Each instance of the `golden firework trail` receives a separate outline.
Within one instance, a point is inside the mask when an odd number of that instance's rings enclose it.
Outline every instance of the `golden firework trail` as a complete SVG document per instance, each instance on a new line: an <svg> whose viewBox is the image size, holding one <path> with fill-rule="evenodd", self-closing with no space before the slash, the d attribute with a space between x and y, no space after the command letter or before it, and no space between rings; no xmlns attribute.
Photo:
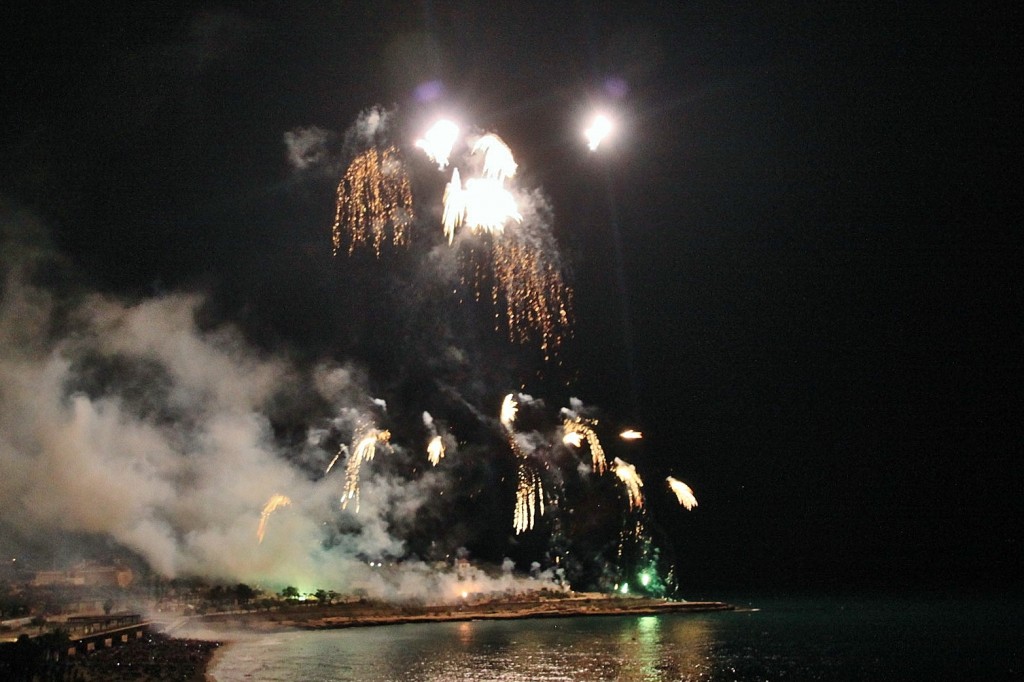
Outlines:
<svg viewBox="0 0 1024 682"><path fill-rule="evenodd" d="M475 154L479 152L483 154L482 176L500 181L514 176L517 168L510 148L496 134L488 133L479 138L474 145L472 152Z"/></svg>
<svg viewBox="0 0 1024 682"><path fill-rule="evenodd" d="M395 147L391 146L381 151L373 147L358 155L350 164L337 189L336 215L332 230L333 253L337 255L343 240L343 233L348 236L349 243L348 254L352 254L356 247L372 239L373 248L378 258L389 227L391 231L391 241L396 247L405 244L408 238L407 231L413 220L412 194L408 177Z"/></svg>
<svg viewBox="0 0 1024 682"><path fill-rule="evenodd" d="M623 431L619 434L621 439L629 441L630 440L641 440L643 437L642 432L632 429L628 429Z"/></svg>
<svg viewBox="0 0 1024 682"><path fill-rule="evenodd" d="M355 441L349 457L346 463L346 478L344 490L341 499L341 508L346 509L351 499L355 498L356 512L360 509L359 490L360 471L362 463L374 459L377 443L388 443L391 433L386 430L377 430L372 428L361 432Z"/></svg>
<svg viewBox="0 0 1024 682"><path fill-rule="evenodd" d="M625 487L630 509L639 509L643 507L643 498L641 490L643 486L643 482L637 473L634 466L616 457L611 468L613 472L623 483Z"/></svg>
<svg viewBox="0 0 1024 682"><path fill-rule="evenodd" d="M279 508L290 505L291 501L289 497L279 494L273 494L265 505L261 513L257 531L258 544L262 542L264 538L267 520L272 513Z"/></svg>
<svg viewBox="0 0 1024 682"><path fill-rule="evenodd" d="M672 492L676 495L678 502L688 510L691 510L699 505L691 488L683 482L669 475L666 479Z"/></svg>
<svg viewBox="0 0 1024 682"><path fill-rule="evenodd" d="M559 269L543 251L543 237L505 230L511 222L522 223L523 219L512 193L505 186L506 179L514 175L517 167L510 149L497 135L485 134L473 146L473 153L483 155L481 175L463 181L458 168L453 169L450 181L446 185L443 198L442 227L449 244L453 244L457 230L464 229L475 235L488 235L485 247L494 270L490 275L492 304L499 310L504 307L504 320L511 342L525 343L538 337L546 362L562 343L569 330L572 292L565 284ZM481 299L482 268L475 262L473 284L477 300ZM496 314L496 327L500 327L501 316Z"/></svg>
<svg viewBox="0 0 1024 682"><path fill-rule="evenodd" d="M584 437L590 447L592 459L592 467L594 471L600 474L605 472L607 465L604 450L592 426L597 426L597 421L578 417L571 419L565 419L563 423L563 442L579 447Z"/></svg>
<svg viewBox="0 0 1024 682"><path fill-rule="evenodd" d="M437 466L439 462L445 455L445 449L442 437L439 435L433 437L428 444L427 449L428 459L433 466Z"/></svg>
<svg viewBox="0 0 1024 682"><path fill-rule="evenodd" d="M448 165L449 157L459 134L459 127L450 120L443 119L438 121L425 133L423 138L416 141L415 146L423 150L431 160L438 164L438 168L442 170Z"/></svg>
<svg viewBox="0 0 1024 682"><path fill-rule="evenodd" d="M492 303L498 307L503 299L505 306L505 319L510 340L517 343L526 343L538 333L540 337L540 346L546 360L550 359L552 354L564 341L570 328L570 310L572 306L572 291L565 284L558 268L544 258L540 250L525 241L512 237L496 241L493 246L494 276L492 288Z"/></svg>
<svg viewBox="0 0 1024 682"><path fill-rule="evenodd" d="M330 473L335 464L343 452L347 454L348 450L347 446L342 443L339 447L338 451L327 467L324 474L325 476Z"/></svg>
<svg viewBox="0 0 1024 682"><path fill-rule="evenodd" d="M537 517L541 516L545 513L542 482L538 472L524 459L520 459L517 469L517 488L516 503L514 511L513 527L517 535L533 528Z"/></svg>

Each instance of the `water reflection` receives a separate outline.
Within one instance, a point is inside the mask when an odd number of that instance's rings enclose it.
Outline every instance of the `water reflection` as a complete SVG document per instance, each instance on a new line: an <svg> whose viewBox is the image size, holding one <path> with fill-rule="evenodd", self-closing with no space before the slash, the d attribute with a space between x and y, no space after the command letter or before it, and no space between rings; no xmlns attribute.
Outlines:
<svg viewBox="0 0 1024 682"><path fill-rule="evenodd" d="M714 637L713 618L690 615L483 621L396 626L348 630L291 633L235 642L225 651L212 672L219 682L238 680L401 680L405 682L461 680L537 681L620 680L627 682L705 679L710 671L710 649Z"/></svg>

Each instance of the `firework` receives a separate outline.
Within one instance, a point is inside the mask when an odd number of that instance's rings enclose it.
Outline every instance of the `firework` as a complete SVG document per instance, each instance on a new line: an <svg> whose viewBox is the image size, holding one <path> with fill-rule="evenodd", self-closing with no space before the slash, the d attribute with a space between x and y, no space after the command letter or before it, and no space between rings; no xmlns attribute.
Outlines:
<svg viewBox="0 0 1024 682"><path fill-rule="evenodd" d="M443 119L436 122L425 134L423 138L416 141L415 146L423 150L431 160L438 164L438 169L444 169L448 164L449 156L459 134L459 129L456 124L448 120Z"/></svg>
<svg viewBox="0 0 1024 682"><path fill-rule="evenodd" d="M445 188L443 198L442 224L445 235L448 239L449 244L453 243L456 228L462 224L465 213L465 203L459 170L454 167L450 181Z"/></svg>
<svg viewBox="0 0 1024 682"><path fill-rule="evenodd" d="M616 457L612 466L612 470L623 483L625 487L630 509L639 509L643 507L643 498L641 490L643 486L643 482L637 473L634 466Z"/></svg>
<svg viewBox="0 0 1024 682"><path fill-rule="evenodd" d="M564 283L559 269L544 257L544 253L524 239L509 237L496 242L493 247L494 275L492 290L492 302L498 306L503 299L505 306L505 319L510 340L519 343L525 343L538 334L545 360L549 360L553 351L562 344L569 328L572 292Z"/></svg>
<svg viewBox="0 0 1024 682"><path fill-rule="evenodd" d="M372 147L356 157L351 163L337 188L336 215L332 231L333 254L337 254L341 246L343 232L348 235L350 256L358 245L365 243L372 237L373 248L378 258L387 232L390 227L392 243L397 246L407 243L407 230L413 219L411 190L409 181L396 148L392 146L380 151Z"/></svg>
<svg viewBox="0 0 1024 682"><path fill-rule="evenodd" d="M466 181L462 194L464 210L462 222L474 233L500 234L509 221L522 222L522 215L518 212L515 200L510 191L503 186L500 180L489 178L474 178Z"/></svg>
<svg viewBox="0 0 1024 682"><path fill-rule="evenodd" d="M691 488L683 482L670 476L666 479L672 492L676 495L678 502L688 510L691 510L699 505Z"/></svg>
<svg viewBox="0 0 1024 682"><path fill-rule="evenodd" d="M472 148L474 155L479 152L483 154L482 176L500 181L514 176L517 168L511 150L497 135L489 133L479 138Z"/></svg>
<svg viewBox="0 0 1024 682"><path fill-rule="evenodd" d="M386 430L371 429L363 429L355 441L346 465L346 479L340 507L345 510L350 500L355 499L356 512L359 513L359 483L360 471L362 463L373 459L375 455L377 442L387 444L391 434Z"/></svg>
<svg viewBox="0 0 1024 682"><path fill-rule="evenodd" d="M643 437L642 432L632 429L628 429L623 431L619 434L621 439L629 441L636 440L641 440Z"/></svg>
<svg viewBox="0 0 1024 682"><path fill-rule="evenodd" d="M522 222L522 216L518 211L515 200L510 191L503 186L500 180L489 178L473 178L466 181L462 187L460 175L457 168L453 170L451 181L446 186L443 199L442 226L450 245L453 241L456 228L464 226L473 234L501 234L509 221Z"/></svg>
<svg viewBox="0 0 1024 682"><path fill-rule="evenodd" d="M516 418L518 410L518 405L512 393L505 395L502 404L499 419L504 428L511 433L513 425Z"/></svg>
<svg viewBox="0 0 1024 682"><path fill-rule="evenodd" d="M442 439L439 435L433 437L428 444L427 448L428 458L432 465L436 466L445 454L445 447Z"/></svg>
<svg viewBox="0 0 1024 682"><path fill-rule="evenodd" d="M597 424L597 420L592 420L576 417L572 419L565 419L563 426L563 442L579 447L584 437L591 449L592 467L594 471L600 474L606 470L606 460L603 448L593 428Z"/></svg>
<svg viewBox="0 0 1024 682"><path fill-rule="evenodd" d="M582 446L582 437L580 433L575 431L570 432L565 432L563 436L562 442L567 445L578 448Z"/></svg>
<svg viewBox="0 0 1024 682"><path fill-rule="evenodd" d="M348 450L347 445L341 444L338 451L334 457L328 465L324 473L325 476L330 473L335 464L343 452L347 454Z"/></svg>
<svg viewBox="0 0 1024 682"><path fill-rule="evenodd" d="M263 542L267 521L270 515L276 510L281 507L287 506L291 504L291 500L286 496L279 494L273 494L265 505L261 513L257 531L258 544Z"/></svg>
<svg viewBox="0 0 1024 682"><path fill-rule="evenodd" d="M588 148L594 152L611 131L612 124L608 118L602 115L599 115L594 118L590 127L583 132L588 141Z"/></svg>
<svg viewBox="0 0 1024 682"><path fill-rule="evenodd" d="M514 530L517 535L534 527L535 519L545 514L542 483L538 472L524 459L520 459L517 469L517 492L513 523Z"/></svg>

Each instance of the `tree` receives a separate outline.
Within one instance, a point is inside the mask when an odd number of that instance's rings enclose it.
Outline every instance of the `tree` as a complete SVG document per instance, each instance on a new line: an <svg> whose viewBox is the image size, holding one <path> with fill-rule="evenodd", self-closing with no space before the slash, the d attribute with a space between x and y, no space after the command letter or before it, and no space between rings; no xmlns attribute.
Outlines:
<svg viewBox="0 0 1024 682"><path fill-rule="evenodd" d="M240 582L234 589L236 600L241 604L247 604L257 596L257 591L248 585Z"/></svg>
<svg viewBox="0 0 1024 682"><path fill-rule="evenodd" d="M314 595L318 602L322 605L326 604L328 600L328 593L323 589L317 589Z"/></svg>
<svg viewBox="0 0 1024 682"><path fill-rule="evenodd" d="M290 601L294 601L299 599L300 595L298 588L291 586L286 586L279 594L280 597Z"/></svg>

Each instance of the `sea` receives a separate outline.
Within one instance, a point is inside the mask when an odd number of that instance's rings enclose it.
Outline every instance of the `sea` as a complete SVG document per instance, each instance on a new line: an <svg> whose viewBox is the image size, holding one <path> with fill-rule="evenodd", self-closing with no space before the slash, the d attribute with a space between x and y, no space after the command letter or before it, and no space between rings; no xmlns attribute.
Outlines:
<svg viewBox="0 0 1024 682"><path fill-rule="evenodd" d="M220 649L208 672L219 682L250 681L504 681L821 680L1024 680L1024 599L997 597L787 597L729 600L738 610L726 612L664 614L653 616L606 616L392 625L378 627L223 636L231 642Z"/></svg>

